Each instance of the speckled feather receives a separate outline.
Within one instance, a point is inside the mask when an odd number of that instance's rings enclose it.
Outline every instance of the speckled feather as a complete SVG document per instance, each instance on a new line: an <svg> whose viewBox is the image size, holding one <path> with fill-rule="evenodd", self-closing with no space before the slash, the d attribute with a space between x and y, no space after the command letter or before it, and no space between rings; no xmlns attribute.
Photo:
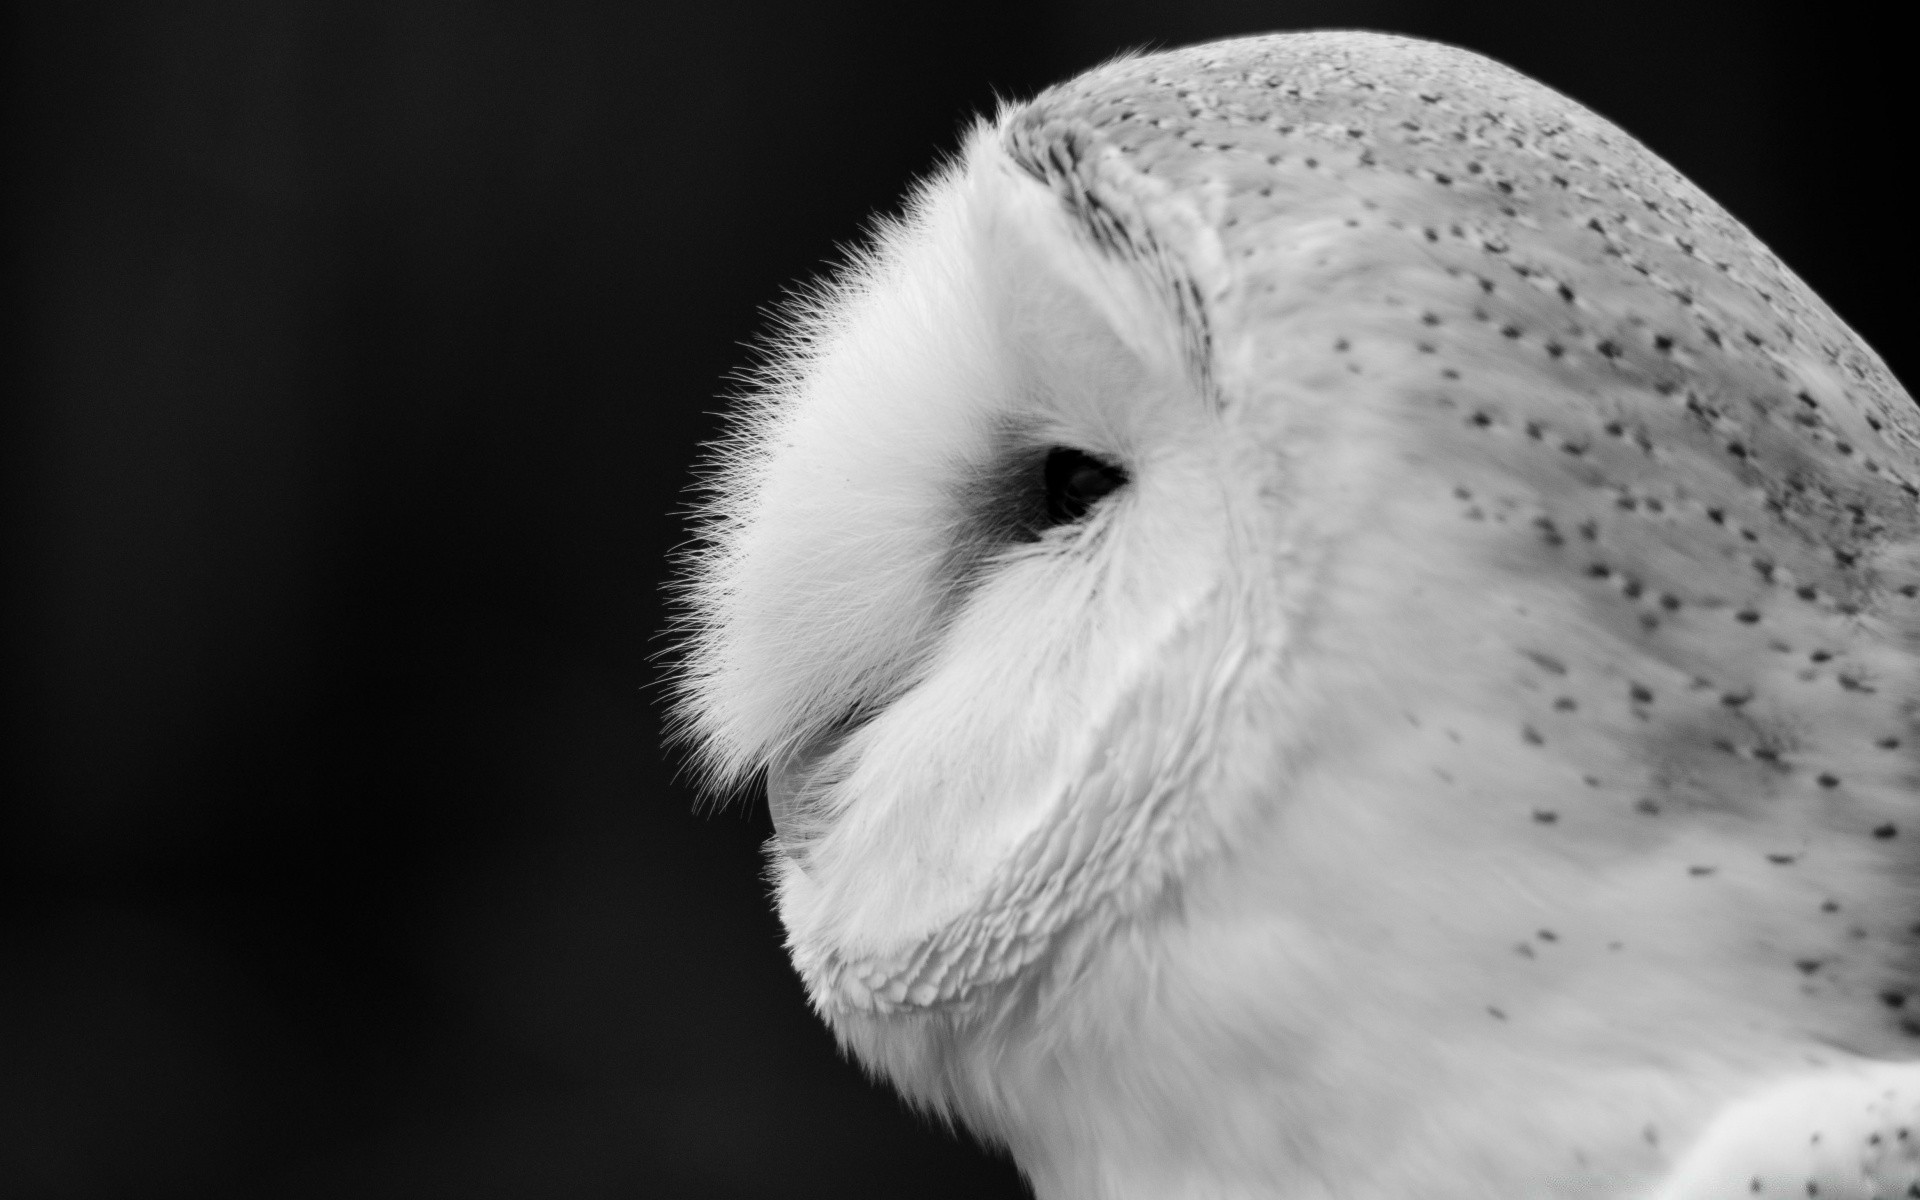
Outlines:
<svg viewBox="0 0 1920 1200"><path fill-rule="evenodd" d="M1901 1133L1920 1093L1915 773L1920 672L1920 428L1911 401L1868 348L1733 218L1623 132L1564 98L1481 57L1403 38L1329 33L1255 38L1115 62L1006 112L934 191L978 188L980 211L1015 211L1001 169L1043 187L1067 218L1049 259L1089 280L1119 267L1155 298L1205 428L1210 548L1228 564L1165 596L1113 566L1101 586L1170 613L1089 723L1076 774L994 855L926 858L957 891L897 902L850 834L825 834L815 866L776 860L796 965L841 1039L913 1097L1011 1146L1043 1196L1723 1196L1759 1180L1851 1199L1899 1193L1892 1170L1791 1151L1772 1133L1859 1101L1859 1141ZM757 588L739 532L762 518L725 513L694 691L710 736L764 757L873 699L820 700L802 723L750 738L725 725L729 606ZM886 695L911 697L974 632L949 619L916 632ZM755 464L722 489L722 507L772 493L788 434L775 415ZM881 720L838 753L853 763L893 736ZM898 775L895 790L936 789L934 776ZM1126 343L1129 306L1102 299Z"/></svg>

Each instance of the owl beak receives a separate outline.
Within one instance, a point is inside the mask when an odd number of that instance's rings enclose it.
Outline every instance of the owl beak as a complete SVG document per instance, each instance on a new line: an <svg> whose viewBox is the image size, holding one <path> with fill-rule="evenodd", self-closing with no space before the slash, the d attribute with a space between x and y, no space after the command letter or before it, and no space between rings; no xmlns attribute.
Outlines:
<svg viewBox="0 0 1920 1200"><path fill-rule="evenodd" d="M817 733L768 762L765 787L779 848L804 868L806 844L819 832L823 793L836 779L837 754L860 723L846 720Z"/></svg>

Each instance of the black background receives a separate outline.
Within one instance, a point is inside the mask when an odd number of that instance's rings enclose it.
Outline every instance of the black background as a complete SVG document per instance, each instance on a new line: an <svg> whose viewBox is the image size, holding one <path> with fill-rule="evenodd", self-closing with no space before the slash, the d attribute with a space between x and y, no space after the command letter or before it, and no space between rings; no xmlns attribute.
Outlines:
<svg viewBox="0 0 1920 1200"><path fill-rule="evenodd" d="M661 585L696 444L715 431L716 398L786 283L815 274L979 113L1132 47L1280 28L1357 25L1437 36L1501 57L1620 121L1729 205L1911 379L1914 193L1896 178L1915 146L1909 39L1828 5L1775 14L1761 5L1053 0L940 5L233 0L227 3L45 4L10 16L7 373L0 426L7 716L0 835L0 1196L540 1197L1020 1196L1013 1169L922 1122L840 1060L787 969L760 875L758 806L700 811L660 741Z"/></svg>

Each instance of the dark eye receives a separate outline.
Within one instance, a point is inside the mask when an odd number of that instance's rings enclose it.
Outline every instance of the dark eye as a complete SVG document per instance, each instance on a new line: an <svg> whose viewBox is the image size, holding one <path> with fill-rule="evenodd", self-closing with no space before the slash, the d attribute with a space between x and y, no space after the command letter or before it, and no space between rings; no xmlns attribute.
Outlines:
<svg viewBox="0 0 1920 1200"><path fill-rule="evenodd" d="M1048 451L1044 465L1044 478L1047 515L1051 524L1062 524L1079 520L1102 498L1128 482L1128 475L1122 467L1072 448L1054 447Z"/></svg>

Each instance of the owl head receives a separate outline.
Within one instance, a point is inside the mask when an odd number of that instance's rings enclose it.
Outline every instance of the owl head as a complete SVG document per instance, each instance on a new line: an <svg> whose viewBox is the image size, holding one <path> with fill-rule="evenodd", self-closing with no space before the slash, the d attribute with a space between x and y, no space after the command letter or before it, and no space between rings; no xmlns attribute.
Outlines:
<svg viewBox="0 0 1920 1200"><path fill-rule="evenodd" d="M1873 1007L1809 1001L1804 972L1760 970L1753 946L1826 947L1824 904L1891 896L1871 838L1845 839L1903 804L1900 701L1913 670L1899 610L1920 464L1910 407L1872 353L1722 209L1617 128L1539 85L1467 52L1378 34L1269 36L1117 61L986 122L839 276L801 301L711 464L689 576L682 717L716 783L763 779L778 831L768 853L792 956L816 1008L851 1050L913 1098L1009 1145L1045 1195L1436 1195L1625 1195L1665 1169L1655 1126L1688 1132L1798 1037L1876 1046L1898 1034ZM1832 973L1869 992L1898 967L1903 947L1868 935ZM1817 866L1784 874L1770 858L1832 841Z"/></svg>

